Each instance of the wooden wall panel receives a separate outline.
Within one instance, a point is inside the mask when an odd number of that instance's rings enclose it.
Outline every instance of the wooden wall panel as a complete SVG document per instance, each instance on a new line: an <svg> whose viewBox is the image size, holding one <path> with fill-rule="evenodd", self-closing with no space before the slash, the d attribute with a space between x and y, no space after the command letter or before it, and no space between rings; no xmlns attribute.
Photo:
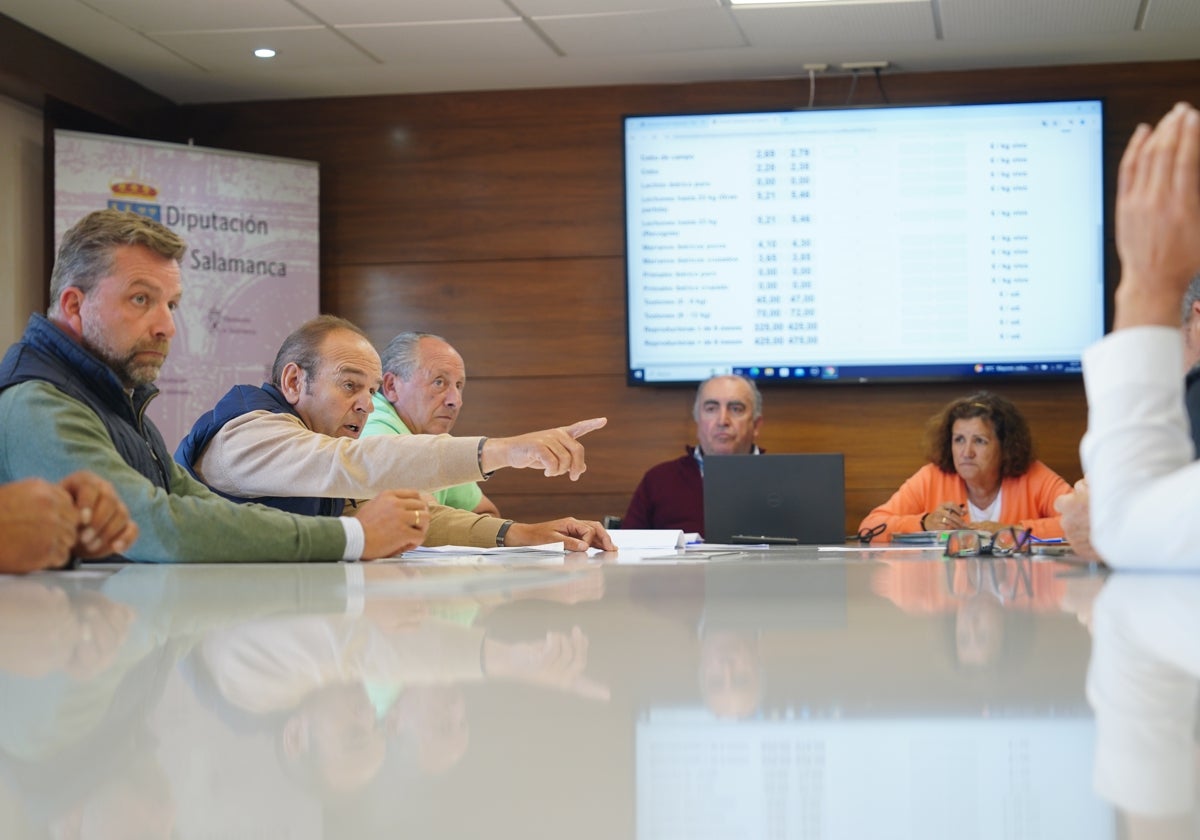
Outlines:
<svg viewBox="0 0 1200 840"><path fill-rule="evenodd" d="M459 349L473 378L547 376L623 375L625 360L623 320L611 316L624 308L623 263L616 257L599 259L490 261L342 267L331 270L323 290L323 307L356 321L381 348L399 331L413 329L441 334Z"/></svg>
<svg viewBox="0 0 1200 840"><path fill-rule="evenodd" d="M564 257L623 254L621 207L621 126L607 109L599 110L570 91L363 98L231 106L193 111L189 134L199 142L321 161L323 248L331 264L367 264Z"/></svg>
<svg viewBox="0 0 1200 840"><path fill-rule="evenodd" d="M402 328L441 332L464 352L470 384L458 432L506 435L602 414L611 418L609 427L588 437L589 472L578 483L504 470L486 488L507 512L524 519L546 519L569 513L593 518L621 511L645 468L678 454L693 438L690 388L630 388L624 384L623 204L620 119L623 114L791 108L808 101L807 78L794 80L360 98L184 108L182 136L200 144L314 160L321 164L322 306L359 322L380 345ZM940 405L965 391L960 384L782 387L768 389L762 444L770 451L843 451L847 457L847 529L921 465L923 423ZM886 75L884 92L865 76L854 90L853 103L922 103L1097 96L1106 98L1106 216L1110 218L1116 162L1136 122L1157 119L1176 99L1200 100L1200 61L1153 64L1014 69L988 72ZM1042 459L1071 482L1080 476L1077 444L1086 424L1085 399L1079 382L1003 384L1031 421ZM817 105L844 105L850 92L849 78L818 80ZM1110 230L1107 243L1110 291L1117 273Z"/></svg>

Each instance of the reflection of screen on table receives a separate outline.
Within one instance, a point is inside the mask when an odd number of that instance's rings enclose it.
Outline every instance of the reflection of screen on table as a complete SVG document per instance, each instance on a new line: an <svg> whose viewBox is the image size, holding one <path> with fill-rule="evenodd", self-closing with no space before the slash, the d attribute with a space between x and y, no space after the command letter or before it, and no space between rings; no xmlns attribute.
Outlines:
<svg viewBox="0 0 1200 840"><path fill-rule="evenodd" d="M784 838L935 840L1086 837L1098 840L1116 837L1113 810L1091 791L1091 765L1095 732L1091 717L807 719L723 721L697 709L653 709L643 715L637 726L636 761L637 840Z"/></svg>
<svg viewBox="0 0 1200 840"><path fill-rule="evenodd" d="M715 373L739 372L759 379L791 382L1061 376L1078 374L1080 351L1104 333L1102 105L1098 100L1081 101L627 117L625 123L628 379L633 384L697 381Z"/></svg>

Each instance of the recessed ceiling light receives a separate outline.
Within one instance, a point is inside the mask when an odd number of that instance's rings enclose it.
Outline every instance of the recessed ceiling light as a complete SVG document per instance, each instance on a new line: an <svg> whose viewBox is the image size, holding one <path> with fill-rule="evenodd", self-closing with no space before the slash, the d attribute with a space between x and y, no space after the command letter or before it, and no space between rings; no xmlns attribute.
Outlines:
<svg viewBox="0 0 1200 840"><path fill-rule="evenodd" d="M803 5L813 3L820 3L829 2L829 0L727 0L730 6L780 5Z"/></svg>
<svg viewBox="0 0 1200 840"><path fill-rule="evenodd" d="M259 58L271 58L275 56L277 52L273 49L267 48L259 48L254 50L254 55Z"/></svg>

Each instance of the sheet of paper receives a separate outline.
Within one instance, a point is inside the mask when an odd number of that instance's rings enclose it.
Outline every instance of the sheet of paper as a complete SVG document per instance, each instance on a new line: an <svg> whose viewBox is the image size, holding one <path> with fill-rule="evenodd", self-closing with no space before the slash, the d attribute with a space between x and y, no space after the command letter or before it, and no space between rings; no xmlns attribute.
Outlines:
<svg viewBox="0 0 1200 840"><path fill-rule="evenodd" d="M565 545L561 542L531 546L509 546L484 548L454 545L428 546L420 546L405 553L402 557L428 555L494 555L517 554L565 554Z"/></svg>
<svg viewBox="0 0 1200 840"><path fill-rule="evenodd" d="M658 529L617 529L609 531L610 536L619 550L634 549L669 549L682 548L687 545L689 537L698 539L698 535L694 534L689 535L680 530Z"/></svg>
<svg viewBox="0 0 1200 840"><path fill-rule="evenodd" d="M393 562L436 565L563 565L566 555L564 544L560 542L534 546L522 547L514 546L482 548L469 546L447 545L416 548L401 555L376 562Z"/></svg>
<svg viewBox="0 0 1200 840"><path fill-rule="evenodd" d="M414 554L410 552L395 558L377 561L429 566L489 566L513 568L531 566L564 566L566 555L549 552L540 552L502 555L488 554Z"/></svg>

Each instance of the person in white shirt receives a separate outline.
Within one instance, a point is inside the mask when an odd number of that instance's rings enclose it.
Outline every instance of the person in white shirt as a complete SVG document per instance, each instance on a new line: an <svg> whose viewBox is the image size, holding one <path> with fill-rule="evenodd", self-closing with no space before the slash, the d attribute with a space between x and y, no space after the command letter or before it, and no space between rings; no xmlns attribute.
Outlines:
<svg viewBox="0 0 1200 840"><path fill-rule="evenodd" d="M1180 303L1187 285L1200 267L1200 111L1180 102L1153 128L1140 124L1130 140L1119 167L1116 204L1116 243L1123 270L1116 294L1113 332L1084 352L1083 369L1089 408L1089 426L1081 444L1081 459L1088 478L1091 542L1109 565L1120 568L1200 568L1200 520L1194 515L1200 498L1200 461L1196 463L1183 398L1183 351L1179 320Z"/></svg>

